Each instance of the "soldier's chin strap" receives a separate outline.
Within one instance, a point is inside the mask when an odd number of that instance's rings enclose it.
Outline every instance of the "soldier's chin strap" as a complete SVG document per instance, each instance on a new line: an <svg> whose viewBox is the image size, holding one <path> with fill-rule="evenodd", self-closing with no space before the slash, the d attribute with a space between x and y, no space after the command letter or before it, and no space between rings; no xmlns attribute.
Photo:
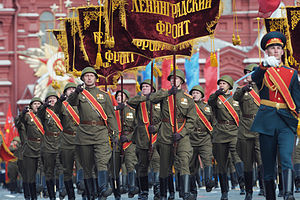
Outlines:
<svg viewBox="0 0 300 200"><path fill-rule="evenodd" d="M237 83L246 78L254 73L254 71L253 71L249 73L241 77L241 78L234 82L233 86L236 85L237 85ZM224 102L224 103L228 101L229 99L233 97L233 95L234 91L233 90L232 95L229 96Z"/></svg>

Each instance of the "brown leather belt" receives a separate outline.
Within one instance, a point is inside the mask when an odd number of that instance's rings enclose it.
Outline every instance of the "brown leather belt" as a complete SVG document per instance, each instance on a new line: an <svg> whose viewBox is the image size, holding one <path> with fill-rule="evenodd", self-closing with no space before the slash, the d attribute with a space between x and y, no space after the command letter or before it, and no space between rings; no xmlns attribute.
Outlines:
<svg viewBox="0 0 300 200"><path fill-rule="evenodd" d="M64 128L63 132L69 135L75 136L77 134L73 131L65 130Z"/></svg>
<svg viewBox="0 0 300 200"><path fill-rule="evenodd" d="M175 120L179 123L183 123L184 122L184 118L179 118ZM162 122L170 122L169 118L164 118L163 117Z"/></svg>
<svg viewBox="0 0 300 200"><path fill-rule="evenodd" d="M232 125L236 125L235 121L229 120L221 120L217 122L220 124Z"/></svg>
<svg viewBox="0 0 300 200"><path fill-rule="evenodd" d="M35 142L40 143L41 139L42 138L28 138L28 140Z"/></svg>
<svg viewBox="0 0 300 200"><path fill-rule="evenodd" d="M81 124L93 125L94 126L99 125L103 125L101 126L105 125L104 121L99 121L93 120L91 121L80 121Z"/></svg>
<svg viewBox="0 0 300 200"><path fill-rule="evenodd" d="M253 119L254 119L256 115L254 114L244 114L242 115L244 118Z"/></svg>
<svg viewBox="0 0 300 200"><path fill-rule="evenodd" d="M208 130L205 128L195 128L194 131L197 132L206 132Z"/></svg>
<svg viewBox="0 0 300 200"><path fill-rule="evenodd" d="M58 137L59 136L59 132L46 132L45 134L48 136Z"/></svg>

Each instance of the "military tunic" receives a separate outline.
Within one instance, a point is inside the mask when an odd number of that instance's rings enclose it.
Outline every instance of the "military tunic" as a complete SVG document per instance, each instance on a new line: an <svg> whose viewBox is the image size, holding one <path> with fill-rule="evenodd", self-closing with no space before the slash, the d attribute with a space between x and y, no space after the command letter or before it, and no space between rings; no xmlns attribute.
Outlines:
<svg viewBox="0 0 300 200"><path fill-rule="evenodd" d="M193 155L191 160L190 165L191 174L195 175L200 166L198 156L199 154L204 165L204 167L211 166L212 166L212 157L213 159L212 150L211 133L204 124L200 118L201 117L197 117L195 123L194 130L191 132L190 137L191 144L193 148ZM207 104L202 101L195 102L207 119L211 124L213 127L214 121L214 119L211 107Z"/></svg>
<svg viewBox="0 0 300 200"><path fill-rule="evenodd" d="M259 106L255 103L254 99L249 92L243 92L242 87L237 89L234 94L233 99L239 102L241 110L241 116L239 130L238 134L237 151L240 157L244 163L244 168L245 172L253 172L253 163L256 161L261 166L261 159L260 155L256 153L256 148L258 148L257 143L259 144L259 133L250 131L253 122ZM258 94L258 89L256 85L253 85L253 90Z"/></svg>
<svg viewBox="0 0 300 200"><path fill-rule="evenodd" d="M177 143L176 156L180 163L178 167L181 175L190 175L189 167L189 163L192 155L192 149L189 137L189 135L194 128L194 122L197 116L195 107L194 102L191 96L185 93L181 89L176 92L176 120L178 124L178 130L183 124L184 126L179 133L182 137ZM168 100L168 91L162 89L157 92L150 95L151 102L156 103L160 103L161 111L161 115L162 123L158 134L157 145L158 151L160 155L160 178L167 178L171 175L173 162L174 162L174 150L173 146L174 142L174 132L170 120L170 116Z"/></svg>
<svg viewBox="0 0 300 200"><path fill-rule="evenodd" d="M112 137L117 137L118 132L118 128L116 119L112 103L108 94L101 90L96 87L86 88L86 89L98 102L102 107L107 116L107 127L104 122L104 121L100 115L91 104L87 98L81 93L79 94L75 92L69 96L68 101L72 106L77 106L79 112L80 122L77 130L76 135L77 150L79 154L80 162L83 168L84 172L85 179L92 178L94 163L98 171L107 171L107 165L111 157L111 149L109 141L109 135ZM111 131L109 134L109 128Z"/></svg>
<svg viewBox="0 0 300 200"><path fill-rule="evenodd" d="M228 154L230 153L234 162L237 163L241 162L241 161L236 151L237 136L238 132L238 127L233 118L222 102L214 92L209 98L208 103L212 108L216 118L216 124L213 131L213 137L212 141L213 145L213 154L217 161L219 173L223 174L227 173ZM233 98L229 98L231 94L223 94L224 97L230 104L239 116L240 110L238 102L233 100Z"/></svg>

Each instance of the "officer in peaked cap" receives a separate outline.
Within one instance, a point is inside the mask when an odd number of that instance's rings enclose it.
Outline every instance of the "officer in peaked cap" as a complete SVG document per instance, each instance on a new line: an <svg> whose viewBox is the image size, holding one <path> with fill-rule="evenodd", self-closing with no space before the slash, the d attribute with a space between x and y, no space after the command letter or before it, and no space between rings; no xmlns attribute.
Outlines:
<svg viewBox="0 0 300 200"><path fill-rule="evenodd" d="M300 91L297 71L284 65L282 61L282 57L286 40L285 36L279 32L270 32L264 36L261 42L261 48L264 49L267 55L260 66L256 69L252 75L252 79L260 89L259 95L261 99L260 106L253 123L251 131L259 133L260 144L261 148L261 154L264 171L265 194L267 199L275 199L275 183L276 175L275 171L276 157L277 152L279 153L282 170L282 174L284 185L284 199L294 199L293 192L293 173L292 156L295 139L295 135L297 131L298 120L297 117L300 106Z"/></svg>

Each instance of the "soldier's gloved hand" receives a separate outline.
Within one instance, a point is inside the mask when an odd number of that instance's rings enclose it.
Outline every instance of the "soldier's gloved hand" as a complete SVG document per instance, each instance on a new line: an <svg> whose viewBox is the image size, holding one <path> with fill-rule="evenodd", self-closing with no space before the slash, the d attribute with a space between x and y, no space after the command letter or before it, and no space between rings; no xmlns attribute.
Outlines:
<svg viewBox="0 0 300 200"><path fill-rule="evenodd" d="M120 141L121 143L128 142L128 140L126 136L125 135L121 135L120 137Z"/></svg>
<svg viewBox="0 0 300 200"><path fill-rule="evenodd" d="M83 90L83 85L85 84L81 83L83 84L80 84L76 87L75 92L78 94L82 92Z"/></svg>
<svg viewBox="0 0 300 200"><path fill-rule="evenodd" d="M59 100L62 102L66 100L67 96L63 93L60 97Z"/></svg>
<svg viewBox="0 0 300 200"><path fill-rule="evenodd" d="M263 66L268 67L274 67L279 66L279 61L273 56L269 56L265 58L263 62Z"/></svg>
<svg viewBox="0 0 300 200"><path fill-rule="evenodd" d="M217 96L225 94L223 89L221 88L219 89L214 93L217 95Z"/></svg>
<svg viewBox="0 0 300 200"><path fill-rule="evenodd" d="M168 90L169 97L171 95L173 95L177 93L177 87L176 86L172 86L172 88Z"/></svg>
<svg viewBox="0 0 300 200"><path fill-rule="evenodd" d="M50 107L50 101L48 99L43 105L44 108L46 108Z"/></svg>
<svg viewBox="0 0 300 200"><path fill-rule="evenodd" d="M155 134L155 126L153 125L149 125L148 130L150 134Z"/></svg>
<svg viewBox="0 0 300 200"><path fill-rule="evenodd" d="M251 84L248 84L242 88L242 91L245 92L249 92L253 89L252 88Z"/></svg>
<svg viewBox="0 0 300 200"><path fill-rule="evenodd" d="M116 106L116 110L123 110L125 108L125 104L124 103L120 103Z"/></svg>
<svg viewBox="0 0 300 200"><path fill-rule="evenodd" d="M177 141L178 141L183 138L180 134L176 132L174 135L174 140Z"/></svg>
<svg viewBox="0 0 300 200"><path fill-rule="evenodd" d="M29 107L28 106L24 107L24 108L22 112L22 115L25 115L28 111L29 113Z"/></svg>

